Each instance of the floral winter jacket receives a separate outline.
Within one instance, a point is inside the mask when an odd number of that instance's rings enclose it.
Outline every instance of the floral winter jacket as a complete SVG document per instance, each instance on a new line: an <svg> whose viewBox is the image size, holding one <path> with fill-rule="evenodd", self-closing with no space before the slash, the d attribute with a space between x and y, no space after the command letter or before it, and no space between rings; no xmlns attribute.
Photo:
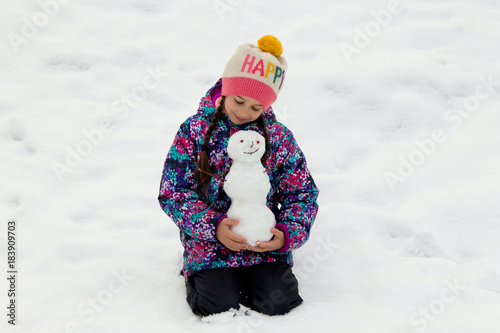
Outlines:
<svg viewBox="0 0 500 333"><path fill-rule="evenodd" d="M271 184L271 189L267 197L267 205L275 215L278 229L284 232L286 238L284 247L280 250L261 253L249 251L234 252L223 245L215 236L218 222L223 218L231 203L230 199L223 190L223 181L213 177L205 194L195 176L195 170L207 129L216 110L213 100L221 92L221 79L201 99L197 114L187 119L181 126L167 155L160 186L159 201L162 208L180 229L180 238L185 250L183 273L186 278L201 270L225 267L233 267L253 265L267 262L280 261L293 265L291 251L303 245L308 238L310 230L318 210L317 198L318 190L307 168L306 161L290 130L277 121L271 108L263 112L270 140L271 152L266 164ZM227 116L219 121L208 144L208 153L212 173L222 180L228 172L232 163L227 154L226 148L230 135L240 130L254 130L263 134L256 122L239 125L233 124Z"/></svg>

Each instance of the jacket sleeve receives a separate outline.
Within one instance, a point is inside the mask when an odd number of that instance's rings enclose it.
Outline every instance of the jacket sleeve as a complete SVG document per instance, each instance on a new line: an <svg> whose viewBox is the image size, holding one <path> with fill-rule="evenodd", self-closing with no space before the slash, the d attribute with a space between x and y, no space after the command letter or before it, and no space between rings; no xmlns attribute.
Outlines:
<svg viewBox="0 0 500 333"><path fill-rule="evenodd" d="M288 252L301 246L306 242L309 236L310 230L317 214L319 208L316 200L318 196L319 191L307 167L305 156L295 141L291 132L287 132L287 139L280 141L289 143L280 145L277 155L282 157L283 163L276 171L277 183L278 200L281 206L279 211L276 228L282 230L285 234L285 245L279 252Z"/></svg>
<svg viewBox="0 0 500 333"><path fill-rule="evenodd" d="M181 230L183 232L188 235L202 240L211 241L216 241L215 233L218 221L222 218L223 214L211 209L205 202L201 200L199 193L195 189L200 188L195 177L195 172L197 157L197 150L195 142L191 138L190 133L191 132L189 120L182 124L177 134L165 160L158 199L161 207L165 212Z"/></svg>

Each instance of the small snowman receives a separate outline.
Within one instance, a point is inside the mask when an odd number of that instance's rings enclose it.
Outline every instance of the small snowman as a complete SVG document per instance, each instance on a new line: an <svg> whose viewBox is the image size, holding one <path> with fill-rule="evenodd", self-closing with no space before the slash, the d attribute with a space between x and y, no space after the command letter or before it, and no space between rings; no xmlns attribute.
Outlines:
<svg viewBox="0 0 500 333"><path fill-rule="evenodd" d="M256 241L269 241L273 235L270 230L276 224L274 215L270 209L266 206L267 195L270 189L270 184L269 177L261 163L261 158L265 151L265 140L263 136L254 131L238 131L230 137L227 149L229 157L234 161L225 179L224 186L224 190L231 199L231 205L227 213L228 218L239 220L239 224L231 227L231 230L236 234L246 238L249 245L256 246Z"/></svg>

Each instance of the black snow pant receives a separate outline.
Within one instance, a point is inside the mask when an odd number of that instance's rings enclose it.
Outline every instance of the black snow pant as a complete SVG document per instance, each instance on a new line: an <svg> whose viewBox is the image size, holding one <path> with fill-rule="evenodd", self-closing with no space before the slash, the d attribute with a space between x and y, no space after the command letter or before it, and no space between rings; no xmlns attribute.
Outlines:
<svg viewBox="0 0 500 333"><path fill-rule="evenodd" d="M187 295L187 301L194 314L201 316L205 316L226 311L232 308L239 309L239 303L261 313L272 315L285 314L303 302L298 292L298 282L287 263L281 262L274 262L244 267L230 268L220 268L204 270L193 275L186 281Z"/></svg>

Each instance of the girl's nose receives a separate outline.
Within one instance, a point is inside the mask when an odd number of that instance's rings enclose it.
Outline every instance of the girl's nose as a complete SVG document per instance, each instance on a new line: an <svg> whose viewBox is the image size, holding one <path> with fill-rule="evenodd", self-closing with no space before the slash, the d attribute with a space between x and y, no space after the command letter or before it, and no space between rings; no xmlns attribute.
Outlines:
<svg viewBox="0 0 500 333"><path fill-rule="evenodd" d="M242 111L241 115L247 118L250 117L251 112L249 111L251 110L246 109L242 110Z"/></svg>

